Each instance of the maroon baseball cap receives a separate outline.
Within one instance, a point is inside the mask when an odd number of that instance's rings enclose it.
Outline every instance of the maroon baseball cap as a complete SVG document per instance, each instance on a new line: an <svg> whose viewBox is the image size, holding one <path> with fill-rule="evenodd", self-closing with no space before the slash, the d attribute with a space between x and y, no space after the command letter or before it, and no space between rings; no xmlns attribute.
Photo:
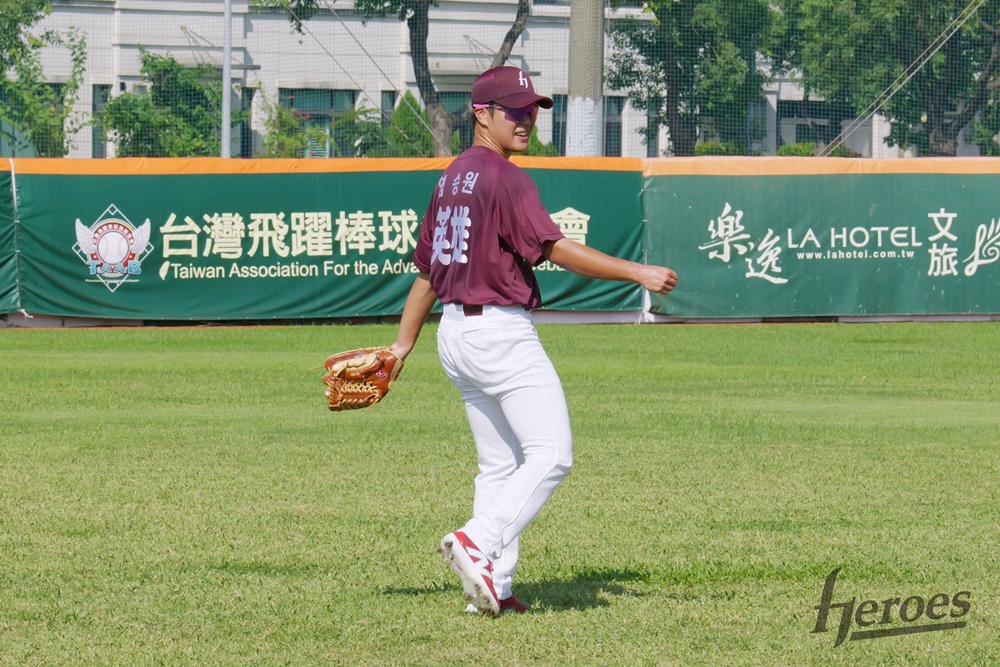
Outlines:
<svg viewBox="0 0 1000 667"><path fill-rule="evenodd" d="M473 104L482 104L495 103L510 108L521 108L536 104L541 108L550 109L553 105L552 99L535 93L530 77L522 70L516 67L505 66L492 69L485 72L478 77L473 86L471 96Z"/></svg>

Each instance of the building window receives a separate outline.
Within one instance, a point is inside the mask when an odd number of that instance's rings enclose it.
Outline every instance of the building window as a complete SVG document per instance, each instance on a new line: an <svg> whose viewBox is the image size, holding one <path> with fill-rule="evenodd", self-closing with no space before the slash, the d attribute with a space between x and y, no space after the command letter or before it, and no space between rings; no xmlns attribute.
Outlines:
<svg viewBox="0 0 1000 667"><path fill-rule="evenodd" d="M619 0L615 7L622 8L636 8L641 9L646 5L646 0ZM537 5L554 6L571 6L571 0L533 0L533 4Z"/></svg>
<svg viewBox="0 0 1000 667"><path fill-rule="evenodd" d="M626 98L621 97L605 96L604 101L604 156L620 157L622 153L622 115Z"/></svg>
<svg viewBox="0 0 1000 667"><path fill-rule="evenodd" d="M552 114L552 145L557 148L560 156L565 156L566 152L567 99L567 95L556 94L552 96L553 101Z"/></svg>
<svg viewBox="0 0 1000 667"><path fill-rule="evenodd" d="M33 144L20 128L8 122L0 121L0 157L38 157L37 153ZM8 94L0 89L0 105L13 106Z"/></svg>
<svg viewBox="0 0 1000 667"><path fill-rule="evenodd" d="M779 129L779 146L790 142L813 142L821 144L827 144L837 138L843 121L856 117L855 110L847 105L829 102L809 101L779 100L777 106L777 125Z"/></svg>
<svg viewBox="0 0 1000 667"><path fill-rule="evenodd" d="M471 104L471 92L441 92L439 95L439 101L449 113L455 113L461 111Z"/></svg>
<svg viewBox="0 0 1000 667"><path fill-rule="evenodd" d="M438 99L448 113L455 114L471 107L471 91L465 91L459 92L453 91L438 93ZM472 145L474 137L474 129L471 115L460 116L453 129L458 133L459 145L456 146L453 138L452 149L458 149Z"/></svg>
<svg viewBox="0 0 1000 667"><path fill-rule="evenodd" d="M239 126L240 130L240 158L253 158L253 141L251 123L251 112L253 99L256 89L251 87L241 87L241 108L246 114L246 119L241 122Z"/></svg>
<svg viewBox="0 0 1000 667"><path fill-rule="evenodd" d="M324 139L310 138L304 157L328 157L342 155L352 155L353 149L350 137L336 131L334 126L337 121L347 118L354 109L357 91L349 90L307 89L291 89L279 88L279 103L283 106L297 111L305 128L316 128Z"/></svg>
<svg viewBox="0 0 1000 667"><path fill-rule="evenodd" d="M391 118L395 108L397 96L397 91L393 90L388 91L382 91L381 96L381 107L382 127L389 127L391 123Z"/></svg>
<svg viewBox="0 0 1000 667"><path fill-rule="evenodd" d="M101 121L102 115L105 107L110 98L111 92L111 85L94 85L92 88L92 117L94 120L92 126L92 158L107 158L107 153L103 125Z"/></svg>

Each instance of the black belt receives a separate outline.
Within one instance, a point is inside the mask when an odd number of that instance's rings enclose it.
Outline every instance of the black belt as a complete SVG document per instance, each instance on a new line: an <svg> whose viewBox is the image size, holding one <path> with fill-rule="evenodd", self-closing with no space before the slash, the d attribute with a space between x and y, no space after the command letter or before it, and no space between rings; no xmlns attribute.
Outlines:
<svg viewBox="0 0 1000 667"><path fill-rule="evenodd" d="M462 305L464 316L481 316L483 313L483 305Z"/></svg>

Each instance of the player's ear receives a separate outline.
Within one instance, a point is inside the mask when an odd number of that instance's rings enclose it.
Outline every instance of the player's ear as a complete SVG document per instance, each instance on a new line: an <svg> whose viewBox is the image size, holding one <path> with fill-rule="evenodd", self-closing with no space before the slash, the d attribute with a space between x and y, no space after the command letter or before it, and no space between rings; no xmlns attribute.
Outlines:
<svg viewBox="0 0 1000 667"><path fill-rule="evenodd" d="M473 107L473 112L475 123L483 127L487 127L487 119L491 109L482 107L478 108Z"/></svg>

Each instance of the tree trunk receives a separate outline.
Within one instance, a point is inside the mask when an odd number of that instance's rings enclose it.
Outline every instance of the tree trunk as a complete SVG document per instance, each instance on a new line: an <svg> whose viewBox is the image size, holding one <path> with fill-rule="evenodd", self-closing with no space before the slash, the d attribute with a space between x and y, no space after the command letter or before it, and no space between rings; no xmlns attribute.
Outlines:
<svg viewBox="0 0 1000 667"><path fill-rule="evenodd" d="M973 95L970 99L960 103L952 119L947 119L942 112L928 113L929 133L929 155L934 156L954 156L957 151L957 136L988 103L992 92L1000 87L1000 81L996 76L1000 63L1000 29L980 19L979 26L992 38L991 55L975 82ZM947 57L949 66L952 62L958 62L959 54L955 52L958 48L959 42L954 36L948 45ZM949 72L948 77L958 76Z"/></svg>
<svg viewBox="0 0 1000 667"><path fill-rule="evenodd" d="M427 46L429 27L428 19L430 0L419 0L412 5L413 13L407 20L412 63L416 82L421 98L428 111L430 121L434 154L435 157L451 157L451 138L454 126L452 117L440 102L439 97L430 74Z"/></svg>
<svg viewBox="0 0 1000 667"><path fill-rule="evenodd" d="M677 82L667 80L664 99L663 119L668 130L673 155L678 157L687 156L693 156L697 139L697 126L694 120L682 112L680 96L678 90L679 86ZM665 55L665 71L669 73L677 73L676 60L676 55L671 51Z"/></svg>
<svg viewBox="0 0 1000 667"><path fill-rule="evenodd" d="M667 114L670 140L673 148L673 155L680 157L694 156L697 142L697 127L689 118L685 118L680 114L668 109Z"/></svg>
<svg viewBox="0 0 1000 667"><path fill-rule="evenodd" d="M933 71L928 70L928 79L932 88L928 96L926 129L928 138L928 155L934 157L952 157L956 155L957 135L963 126L957 126L954 120L947 117L947 112L952 110L953 101L950 92L950 82L956 79L957 75L954 71L958 63L961 41L959 35L955 35L944 44L941 52L944 56L944 67L943 80L938 80Z"/></svg>
<svg viewBox="0 0 1000 667"><path fill-rule="evenodd" d="M664 88L661 122L668 129L672 156L693 156L697 139L697 126L691 118L683 113L680 92L686 83L691 84L683 72L680 63L681 58L677 52L676 45L671 45L672 39L667 30L669 24L663 16L661 20L659 41L666 46L663 56ZM647 114L651 112L647 108Z"/></svg>
<svg viewBox="0 0 1000 667"><path fill-rule="evenodd" d="M430 0L417 0L411 4L412 13L407 19L412 64L418 90L422 100L428 111L435 157L448 157L452 155L451 141L454 130L471 122L471 108L466 108L450 114L441 103L430 73L427 45L429 29L429 14ZM514 21L492 63L490 68L502 66L509 57L515 43L524 30L530 11L530 0L518 0L518 7Z"/></svg>
<svg viewBox="0 0 1000 667"><path fill-rule="evenodd" d="M518 5L516 15L512 25L504 39L499 50L492 61L490 69L502 66L509 57L513 47L525 28L530 8L530 0L518 0Z"/></svg>
<svg viewBox="0 0 1000 667"><path fill-rule="evenodd" d="M452 157L451 141L454 125L452 116L439 101L427 106L432 136L433 148L435 157Z"/></svg>
<svg viewBox="0 0 1000 667"><path fill-rule="evenodd" d="M928 157L955 157L957 150L957 134L962 129L953 124L945 124L941 118L932 119L928 117Z"/></svg>
<svg viewBox="0 0 1000 667"><path fill-rule="evenodd" d="M530 0L519 0L515 18L502 43L491 63L489 69L503 66L509 57L514 45L525 29L530 10ZM472 137L472 118L471 107L468 106L452 114L452 127L460 132L462 146L471 145Z"/></svg>

